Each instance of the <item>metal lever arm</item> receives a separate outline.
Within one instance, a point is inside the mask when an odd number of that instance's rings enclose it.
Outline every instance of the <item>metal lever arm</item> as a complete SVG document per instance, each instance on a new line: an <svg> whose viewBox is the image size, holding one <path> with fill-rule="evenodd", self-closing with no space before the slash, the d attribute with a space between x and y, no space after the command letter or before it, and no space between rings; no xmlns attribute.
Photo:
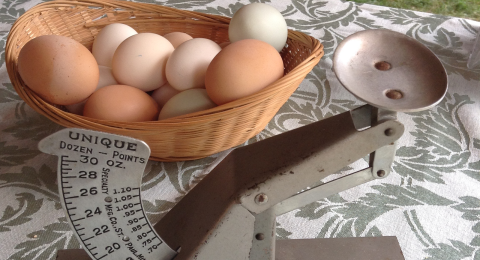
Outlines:
<svg viewBox="0 0 480 260"><path fill-rule="evenodd" d="M245 208L254 213L259 213L263 211L319 181L328 175L336 172L345 166L382 147L395 141L403 134L404 128L402 124L396 121L389 120L362 131L356 131L350 112L346 112L317 122L233 151L198 184L155 226L157 232L171 248L182 248L176 259L188 259L193 257L200 247L206 243L206 239L219 224L223 223L234 205L240 201ZM252 229L249 223L237 223L248 229ZM238 245L238 241L231 241L232 248ZM389 134L385 134L387 129Z"/></svg>
<svg viewBox="0 0 480 260"><path fill-rule="evenodd" d="M395 142L404 132L404 126L397 121L391 120L385 121L362 131L357 131L349 113L344 113L318 122L318 128L308 126L300 128L298 133L287 140L288 136L278 135L284 140L279 140L270 147L269 156L263 160L277 161L277 166L261 173L251 174L251 178L255 180L253 185L249 186L241 193L240 200L244 207L257 214L309 187L315 186L323 178L338 171L347 165L382 147ZM258 202L259 196L263 197L263 202Z"/></svg>
<svg viewBox="0 0 480 260"><path fill-rule="evenodd" d="M311 189L295 195L275 205L273 208L275 215L277 216L281 215L319 200L323 199L327 197L357 186L375 179L372 173L372 168L370 167L365 169L348 175L331 181Z"/></svg>
<svg viewBox="0 0 480 260"><path fill-rule="evenodd" d="M375 179L385 178L389 175L395 154L396 146L396 142L380 147L370 155L370 167L348 175L299 193L278 203L273 207L276 215L281 215L290 211L304 206L315 201L325 198L329 196L362 184ZM390 120L397 120L396 112L376 108L369 106L363 106L356 109L351 110L352 118L357 129L364 129L368 128L372 125L377 125ZM394 134L393 129L389 129L382 133L388 136Z"/></svg>

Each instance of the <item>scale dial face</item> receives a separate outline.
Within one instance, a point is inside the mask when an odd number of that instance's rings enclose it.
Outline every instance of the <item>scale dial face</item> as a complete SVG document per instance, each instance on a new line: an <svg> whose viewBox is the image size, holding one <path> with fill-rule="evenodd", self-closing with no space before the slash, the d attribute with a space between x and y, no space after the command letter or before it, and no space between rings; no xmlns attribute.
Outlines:
<svg viewBox="0 0 480 260"><path fill-rule="evenodd" d="M42 140L39 144L39 148L42 152L57 155L59 159L57 172L61 202L74 233L92 259L139 260L144 259L148 260L171 259L177 254L154 231L143 209L140 191L141 179L150 154L150 150L147 144L142 141L132 138L82 129L68 128L60 131Z"/></svg>

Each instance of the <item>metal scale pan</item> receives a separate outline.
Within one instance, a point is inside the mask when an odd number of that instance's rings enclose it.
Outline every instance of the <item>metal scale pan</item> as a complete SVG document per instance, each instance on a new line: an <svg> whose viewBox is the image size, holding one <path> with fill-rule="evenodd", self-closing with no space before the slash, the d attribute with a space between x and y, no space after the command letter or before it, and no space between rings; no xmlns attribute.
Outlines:
<svg viewBox="0 0 480 260"><path fill-rule="evenodd" d="M383 29L376 30L366 30L351 35L339 44L333 58L333 69L342 85L359 99L373 106L383 109L400 112L415 112L431 108L440 102L446 94L447 88L447 76L444 67L437 57L426 47L417 41L403 34Z"/></svg>
<svg viewBox="0 0 480 260"><path fill-rule="evenodd" d="M403 34L383 29L376 30L366 30L351 35L342 41L336 49L333 59L333 69L341 84L357 98L378 109L377 113L382 114L396 118L396 112L413 112L425 110L434 107L443 99L447 91L448 80L444 67L437 57L426 47L419 42ZM374 237L372 238L347 238L300 240L282 240L277 242L277 260L309 259L333 259L404 259L399 244L395 237ZM388 148L394 155L395 143ZM383 160L380 153L379 161ZM381 121L386 118L376 118ZM332 244L321 244L325 242Z"/></svg>

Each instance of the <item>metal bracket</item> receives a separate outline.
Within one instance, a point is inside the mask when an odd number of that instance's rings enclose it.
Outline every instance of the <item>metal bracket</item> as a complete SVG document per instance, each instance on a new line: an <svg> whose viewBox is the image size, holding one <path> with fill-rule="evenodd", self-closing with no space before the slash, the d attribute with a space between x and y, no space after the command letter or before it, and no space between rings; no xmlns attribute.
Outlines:
<svg viewBox="0 0 480 260"><path fill-rule="evenodd" d="M255 220L254 229L254 234L252 242L252 246L249 255L249 260L274 260L275 258L276 227L276 215L274 210L275 209L271 208L255 216Z"/></svg>
<svg viewBox="0 0 480 260"><path fill-rule="evenodd" d="M396 141L378 149L370 155L370 164L372 167L372 174L374 178L379 179L387 177L391 171L391 167L393 163L396 150ZM372 125L380 124L389 120L397 120L397 112L372 107L372 114L373 116L372 121ZM385 135L394 135L394 129L389 129L384 132Z"/></svg>
<svg viewBox="0 0 480 260"><path fill-rule="evenodd" d="M372 180L375 179L371 173L372 167L365 169L331 181L313 188L297 194L275 205L273 208L276 216L278 216L286 213L309 204L327 197L357 186Z"/></svg>
<svg viewBox="0 0 480 260"><path fill-rule="evenodd" d="M329 133L328 140L321 138L322 132L315 132L303 133L303 136L308 135L315 137L321 141L315 142L316 147L302 147L309 150L309 154L305 155L298 160L288 165L273 170L257 177L257 183L253 186L248 187L240 194L240 202L249 210L257 214L290 197L300 191L307 189L325 177L338 171L345 166L384 146L394 143L403 133L404 129L403 125L396 121L392 120L386 120L362 131L357 131L349 112L333 117L339 119L339 121L335 121L327 119L319 122L327 121L329 127L337 133ZM393 160L393 156L394 150L386 149L385 154L379 153L378 154L386 157L374 160L382 167L382 160L388 162L387 158ZM259 197L264 197L269 199L261 203L257 202ZM298 140L298 142L314 142L314 140ZM296 147L291 142L284 147ZM330 142L335 144L330 146Z"/></svg>

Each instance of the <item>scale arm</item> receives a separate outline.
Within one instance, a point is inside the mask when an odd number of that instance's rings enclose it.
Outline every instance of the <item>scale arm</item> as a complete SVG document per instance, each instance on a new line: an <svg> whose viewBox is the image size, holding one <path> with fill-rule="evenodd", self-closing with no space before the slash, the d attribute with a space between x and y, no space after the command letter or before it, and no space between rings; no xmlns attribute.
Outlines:
<svg viewBox="0 0 480 260"><path fill-rule="evenodd" d="M284 214L290 211L304 206L327 197L357 186L375 179L380 179L385 178L389 175L394 159L396 148L396 141L379 148L370 154L370 167L328 182L307 190L298 193L288 198L273 206L273 210L276 216ZM368 128L372 125L377 125L384 122L397 119L397 112L390 111L369 106L363 106L351 111L352 117L354 124L357 129L364 129ZM389 130L383 134L390 134L394 133Z"/></svg>
<svg viewBox="0 0 480 260"><path fill-rule="evenodd" d="M316 187L297 194L273 206L274 215L278 216L320 200L330 196L365 183L375 179L374 175L372 173L372 168L370 167L365 169L345 176L331 181Z"/></svg>
<svg viewBox="0 0 480 260"><path fill-rule="evenodd" d="M357 130L349 111L247 146L235 149L199 183L168 213L155 225L155 229L171 248L182 248L176 259L189 259L195 256L199 247L205 245L218 224L222 223L232 208L239 204L254 214L258 214L303 190L318 184L325 177L338 171L347 165L371 153L381 147L396 141L404 133L404 126L397 121L389 120L362 131ZM251 223L236 223L251 230ZM239 242L232 240L231 246Z"/></svg>
<svg viewBox="0 0 480 260"><path fill-rule="evenodd" d="M273 140L269 147L263 150L269 150L268 155L263 157L258 164L262 161L268 162L275 161L276 165L262 172L242 171L242 175L250 176L250 182L240 194L239 199L242 205L250 211L258 214L269 208L302 191L318 185L321 180L329 175L337 172L347 165L383 147L388 146L400 138L404 131L404 125L395 120L386 120L359 132L349 111L278 136L277 140ZM273 137L265 141L276 138Z"/></svg>

